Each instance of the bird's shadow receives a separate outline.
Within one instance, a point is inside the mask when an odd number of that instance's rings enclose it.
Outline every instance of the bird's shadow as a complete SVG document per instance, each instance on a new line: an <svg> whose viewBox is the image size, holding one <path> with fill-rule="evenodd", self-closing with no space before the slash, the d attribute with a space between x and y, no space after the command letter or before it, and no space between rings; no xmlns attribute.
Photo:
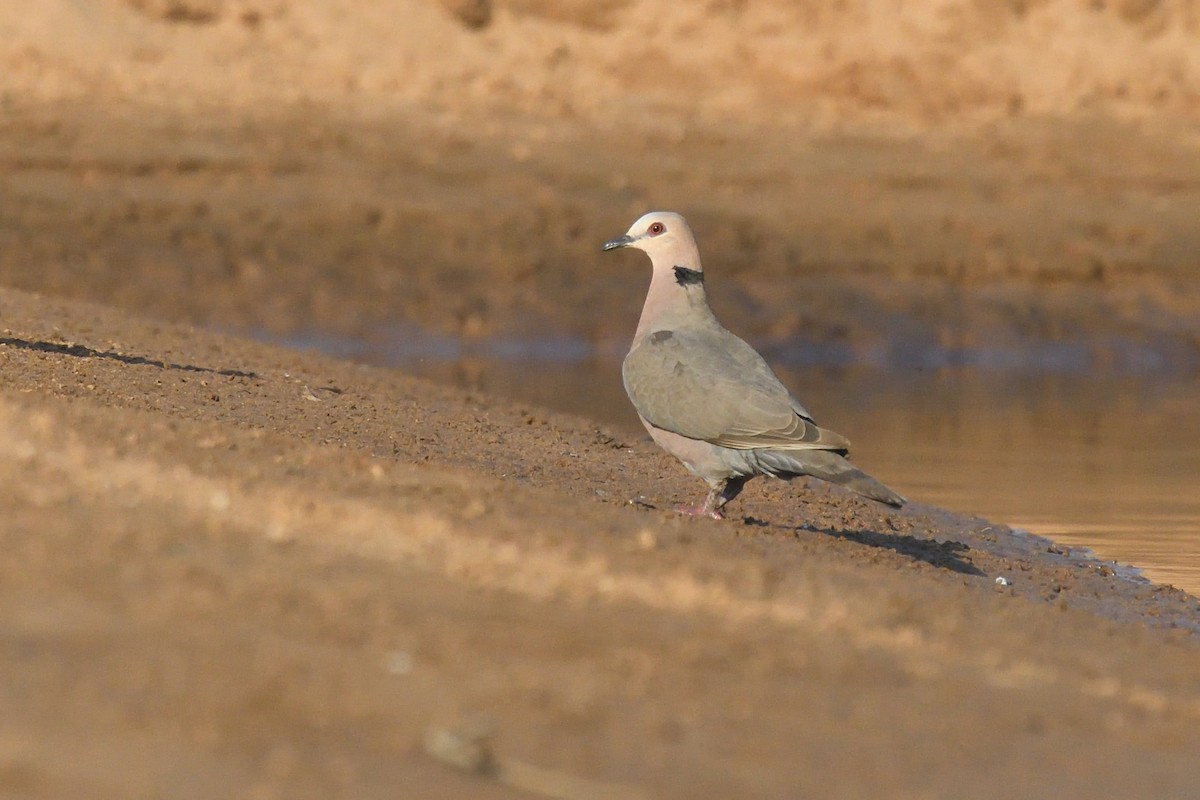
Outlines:
<svg viewBox="0 0 1200 800"><path fill-rule="evenodd" d="M106 359L129 365L137 365L155 367L160 369L212 374L224 376L255 379L259 377L256 373L249 371L216 368L187 364L181 364L145 356L98 350L84 345L39 341L32 341L9 337L0 337L0 345L25 350L63 355L85 359Z"/></svg>
<svg viewBox="0 0 1200 800"><path fill-rule="evenodd" d="M820 533L831 537L855 542L870 547L890 550L917 561L922 561L935 567L966 575L981 576L986 574L969 561L963 554L969 553L971 548L962 542L947 540L941 542L898 533L885 533L868 530L825 528L808 525L795 526L782 526L796 535ZM744 523L769 528L771 523L753 518L746 517Z"/></svg>

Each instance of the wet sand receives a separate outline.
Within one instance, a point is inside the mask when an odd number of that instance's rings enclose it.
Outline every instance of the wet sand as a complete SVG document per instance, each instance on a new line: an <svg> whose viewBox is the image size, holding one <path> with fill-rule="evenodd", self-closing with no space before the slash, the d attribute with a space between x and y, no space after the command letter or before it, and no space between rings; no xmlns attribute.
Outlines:
<svg viewBox="0 0 1200 800"><path fill-rule="evenodd" d="M791 366L771 352L776 371L823 426L853 432L854 458L887 484L924 502L979 515L1052 539L1063 546L1090 548L1097 557L1200 596L1200 500L1193 488L1200 477L1200 423L1194 415L1195 377L1162 372L1115 374L959 367L938 369ZM521 350L469 354L446 343L391 352L343 342L307 340L301 343L453 385L589 417L619 427L639 438L642 429L621 386L619 359L578 358L572 349L551 342L533 343Z"/></svg>
<svg viewBox="0 0 1200 800"><path fill-rule="evenodd" d="M472 342L566 337L607 355L620 353L635 322L645 284L644 264L597 250L650 206L686 209L710 269L714 307L728 325L798 361L832 351L844 362L936 368L952 365L1111 370L1200 369L1200 291L1192 254L1200 250L1193 221L1200 215L1200 160L1196 146L1180 133L1106 120L1050 123L1025 119L952 134L898 136L878 132L830 137L804 130L699 129L672 140L650 129L602 130L571 122L490 121L484 130L427 113L395 112L370 118L348 109L244 111L197 120L187 113L129 102L103 108L84 101L71 107L11 104L0 130L0 154L8 190L1 199L0 278L6 285L111 303L157 316L243 331L401 339L407 326ZM511 155L533 129L545 137L531 155ZM1112 163L1128 171L1113 187Z"/></svg>

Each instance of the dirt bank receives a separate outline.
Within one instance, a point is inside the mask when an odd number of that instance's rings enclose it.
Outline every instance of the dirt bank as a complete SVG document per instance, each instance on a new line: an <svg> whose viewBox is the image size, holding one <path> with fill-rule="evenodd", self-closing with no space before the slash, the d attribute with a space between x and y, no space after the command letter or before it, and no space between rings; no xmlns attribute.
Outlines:
<svg viewBox="0 0 1200 800"><path fill-rule="evenodd" d="M915 364L1047 362L1045 345L1077 347L1083 366L1141 369L1200 366L1200 291L1195 264L1200 179L1189 4L941 3L924 11L850 10L782 3L685 3L664 18L648 3L491 3L107 2L82 6L58 1L0 12L3 116L0 120L0 280L8 285L100 300L145 313L238 329L390 337L401 324L469 338L570 336L606 352L621 348L645 285L641 266L602 258L594 248L651 206L684 210L698 230L724 318L761 342L813 346L827 358ZM487 18L475 27L459 18L469 6Z"/></svg>
<svg viewBox="0 0 1200 800"><path fill-rule="evenodd" d="M173 105L214 102L235 107L311 101L360 105L424 105L457 115L508 110L522 116L618 123L630 112L716 123L739 121L831 127L862 123L923 129L1025 115L1060 115L1097 110L1129 117L1168 116L1193 119L1200 110L1200 68L1193 58L1200 8L1193 0L1116 0L1112 2L959 0L925 3L834 4L780 0L687 0L665 10L655 0L325 0L100 0L84 5L62 0L45 0L35 10L13 7L0 11L7 93L68 100L92 93L138 97Z"/></svg>

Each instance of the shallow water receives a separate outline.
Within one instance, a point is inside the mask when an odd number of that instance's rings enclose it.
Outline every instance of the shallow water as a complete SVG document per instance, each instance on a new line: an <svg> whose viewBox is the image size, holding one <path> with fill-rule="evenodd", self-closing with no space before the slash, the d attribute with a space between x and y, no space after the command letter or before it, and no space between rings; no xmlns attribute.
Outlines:
<svg viewBox="0 0 1200 800"><path fill-rule="evenodd" d="M856 463L911 498L1027 529L1066 545L1090 547L1101 558L1135 566L1147 577L1200 594L1200 416L1196 412L1200 377L1153 372L1100 376L1079 368L1062 371L1019 371L960 367L945 369L908 368L788 367L771 358L784 381L821 423L850 437ZM641 432L621 387L619 358L588 356L582 343L491 343L476 349L451 340L401 338L386 345L331 345L322 339L297 342L437 380L576 413Z"/></svg>

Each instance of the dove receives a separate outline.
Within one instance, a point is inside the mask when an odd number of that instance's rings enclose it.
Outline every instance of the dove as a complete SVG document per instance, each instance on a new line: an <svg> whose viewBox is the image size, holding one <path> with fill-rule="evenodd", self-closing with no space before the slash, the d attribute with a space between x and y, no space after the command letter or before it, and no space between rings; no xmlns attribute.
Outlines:
<svg viewBox="0 0 1200 800"><path fill-rule="evenodd" d="M623 385L637 413L653 440L711 488L702 505L677 509L682 512L722 519L724 507L740 493L747 481L760 474L785 479L808 475L842 486L870 499L898 508L907 500L848 462L849 441L841 435L818 426L807 410L795 399L757 351L719 323L708 303L699 252L691 229L681 214L659 211L642 215L626 233L603 244L602 251L631 247L646 252L652 263L652 278L632 344L622 366Z"/></svg>

